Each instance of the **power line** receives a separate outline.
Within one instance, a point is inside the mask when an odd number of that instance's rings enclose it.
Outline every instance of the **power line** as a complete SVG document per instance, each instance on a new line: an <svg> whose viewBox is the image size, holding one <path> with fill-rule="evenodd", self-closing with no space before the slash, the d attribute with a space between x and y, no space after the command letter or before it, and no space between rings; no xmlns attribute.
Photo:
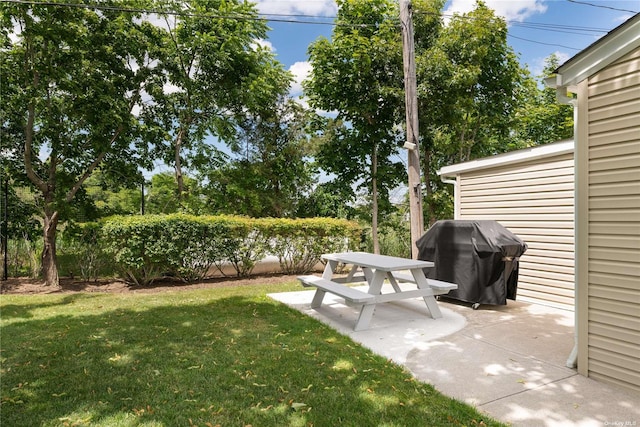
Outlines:
<svg viewBox="0 0 640 427"><path fill-rule="evenodd" d="M585 27L564 25L548 24L524 22L512 22L513 27L518 27L535 30L564 33L588 36L601 34L605 34L610 30L602 28Z"/></svg>
<svg viewBox="0 0 640 427"><path fill-rule="evenodd" d="M634 13L635 14L640 12L636 11L627 9L618 8L610 6L596 4L588 2L575 0L565 0L571 3L579 4L594 7L612 10L626 12Z"/></svg>
<svg viewBox="0 0 640 427"><path fill-rule="evenodd" d="M333 22L326 22L314 20L306 20L274 18L266 18L266 16L288 16L295 17L304 15L282 15L272 14L260 16L256 16L237 14L225 14L205 13L182 11L177 11L158 9L134 8L113 6L98 4L68 3L49 1L25 0L0 0L3 3L8 3L21 4L35 6L46 6L76 8L82 9L119 12L131 13L150 14L180 16L201 18L230 19L252 21L261 21L291 23L319 25L338 25ZM356 24L347 26L356 27L373 26L373 24ZM334 19L330 17L312 16L306 15L316 19Z"/></svg>
<svg viewBox="0 0 640 427"><path fill-rule="evenodd" d="M363 27L370 26L375 26L379 24L335 24L336 16L323 16L303 14L281 14L271 13L255 16L236 14L229 14L225 15L213 13L204 13L184 11L176 11L160 9L130 8L97 4L77 3L30 0L0 0L0 2L7 3L22 4L36 6L36 5L62 7L70 7L108 11L181 16L206 18L250 20L302 24ZM533 29L589 35L581 33L607 33L609 29L601 28L554 24L534 22L523 22L511 20L504 21L511 25ZM471 20L480 18L458 15L420 11L416 11L415 14L425 14L448 18L457 17ZM306 18L304 20L287 18ZM578 2L574 0L566 0L569 1Z"/></svg>
<svg viewBox="0 0 640 427"><path fill-rule="evenodd" d="M552 24L532 22L524 23L519 21L509 20L503 21L514 26L520 26L525 28L545 31L556 32L570 33L582 35L605 34L609 31L608 29L600 28L577 26ZM582 49L555 43L548 43L512 35L509 31L506 36L516 39L532 43L549 46L560 47L577 51ZM484 18L454 14L437 14L433 12L421 11L416 11L415 14L420 14L454 18L460 18L468 20L484 20ZM496 17L491 19L493 21L501 19Z"/></svg>
<svg viewBox="0 0 640 427"><path fill-rule="evenodd" d="M561 47L577 51L579 51L582 49L569 46L559 44L542 42L525 38L520 37L509 34L506 35L510 37L524 41L525 41L538 44L550 46Z"/></svg>
<svg viewBox="0 0 640 427"><path fill-rule="evenodd" d="M493 22L501 20L507 24L516 27L522 27L546 31L550 31L572 33L583 35L591 35L591 33L600 34L605 34L611 30L606 28L577 26L562 24L555 24L536 22L523 22L516 20L506 20L496 16L489 20ZM453 18L469 20L487 20L483 17L468 16L468 15L438 13L423 11L416 11L415 14L429 15L442 17L445 18Z"/></svg>
<svg viewBox="0 0 640 427"><path fill-rule="evenodd" d="M238 14L223 14L165 10L161 9L129 8L99 4L76 3L30 0L0 0L0 2L38 6L47 6L77 8L95 10L131 13L166 15L202 18L227 19L273 22L312 25L326 25L357 28L375 27L380 24L342 24L334 22L337 17L333 16L319 16L299 14L263 14L258 16ZM596 34L606 34L610 29L601 28L533 22L523 22L512 20L504 21L515 27L520 27L535 30L583 35L588 36ZM474 17L455 14L448 14L423 11L416 11L413 13L449 18L457 17L470 20L483 19ZM554 43L548 43L508 34L508 37L542 45L561 47L577 51L581 49ZM604 6L576 0L566 0L569 2L627 12L637 13L635 11ZM296 18L306 18L301 20Z"/></svg>

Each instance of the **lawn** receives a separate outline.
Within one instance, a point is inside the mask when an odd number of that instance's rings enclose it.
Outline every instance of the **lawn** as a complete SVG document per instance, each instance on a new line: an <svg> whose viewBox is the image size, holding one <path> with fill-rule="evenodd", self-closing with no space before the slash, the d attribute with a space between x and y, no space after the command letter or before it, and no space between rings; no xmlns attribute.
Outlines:
<svg viewBox="0 0 640 427"><path fill-rule="evenodd" d="M41 295L2 295L0 304L1 346L1 390L0 425L7 426L279 426L396 426L500 425L469 406L441 395L430 386L417 381L400 366L364 348L319 322L268 298L267 293L301 289L297 282L275 285L259 285L150 293L76 293Z"/></svg>

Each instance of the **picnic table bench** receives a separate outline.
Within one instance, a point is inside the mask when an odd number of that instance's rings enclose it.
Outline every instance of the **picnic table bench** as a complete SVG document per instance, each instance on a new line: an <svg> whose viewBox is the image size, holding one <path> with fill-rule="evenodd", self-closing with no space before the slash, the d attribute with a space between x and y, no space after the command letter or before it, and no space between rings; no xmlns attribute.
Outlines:
<svg viewBox="0 0 640 427"><path fill-rule="evenodd" d="M325 293L328 292L339 296L345 299L345 301L355 304L369 304L375 302L375 297L372 295L354 288L316 276L301 276L297 278L301 281L303 286L310 287L315 287L321 292L317 292L311 304L312 309L320 306Z"/></svg>
<svg viewBox="0 0 640 427"><path fill-rule="evenodd" d="M448 293L449 291L457 289L457 285L453 283L438 280L434 279L426 278L426 281L430 288L434 290L434 295L442 295ZM402 273L398 273L394 272L392 274L394 278L398 281L403 282L416 283L415 278L411 275Z"/></svg>

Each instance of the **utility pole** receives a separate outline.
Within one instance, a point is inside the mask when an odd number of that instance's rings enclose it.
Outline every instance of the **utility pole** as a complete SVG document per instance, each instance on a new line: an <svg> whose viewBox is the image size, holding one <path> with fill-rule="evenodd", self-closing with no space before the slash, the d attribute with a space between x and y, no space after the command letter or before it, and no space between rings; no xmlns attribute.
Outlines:
<svg viewBox="0 0 640 427"><path fill-rule="evenodd" d="M2 231L1 229L2 237L3 266L2 280L5 281L8 279L8 215L8 177L4 177L3 207L3 212Z"/></svg>
<svg viewBox="0 0 640 427"><path fill-rule="evenodd" d="M406 111L406 145L408 156L408 184L410 208L410 222L412 258L417 259L418 253L416 242L423 234L424 228L420 171L420 154L418 138L419 134L416 68L413 25L411 11L411 2L407 0L400 0L400 16L403 44L403 55Z"/></svg>

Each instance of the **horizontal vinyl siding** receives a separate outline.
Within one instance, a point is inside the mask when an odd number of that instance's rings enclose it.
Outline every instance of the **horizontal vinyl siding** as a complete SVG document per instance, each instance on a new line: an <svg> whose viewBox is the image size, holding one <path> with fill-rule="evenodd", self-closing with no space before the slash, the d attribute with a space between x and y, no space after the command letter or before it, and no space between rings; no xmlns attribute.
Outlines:
<svg viewBox="0 0 640 427"><path fill-rule="evenodd" d="M536 160L464 173L459 176L459 194L460 200L459 219L488 219L498 221L526 242L529 248L520 260L517 300L538 303L573 310L574 304L574 167L573 154L564 154Z"/></svg>
<svg viewBox="0 0 640 427"><path fill-rule="evenodd" d="M590 78L588 82L588 162L589 190L588 207L589 211L588 268L588 375L594 378L640 390L640 48L616 63Z"/></svg>

